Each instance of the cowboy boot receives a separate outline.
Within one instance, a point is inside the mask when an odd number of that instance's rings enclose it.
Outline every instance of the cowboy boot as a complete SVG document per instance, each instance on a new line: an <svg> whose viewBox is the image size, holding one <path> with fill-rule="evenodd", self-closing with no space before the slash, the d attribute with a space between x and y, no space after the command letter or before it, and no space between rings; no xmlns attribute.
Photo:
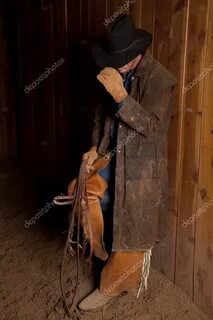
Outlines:
<svg viewBox="0 0 213 320"><path fill-rule="evenodd" d="M100 308L104 306L115 297L111 296L108 296L101 293L99 289L96 289L79 303L78 306L80 310L85 311L89 311L94 310Z"/></svg>

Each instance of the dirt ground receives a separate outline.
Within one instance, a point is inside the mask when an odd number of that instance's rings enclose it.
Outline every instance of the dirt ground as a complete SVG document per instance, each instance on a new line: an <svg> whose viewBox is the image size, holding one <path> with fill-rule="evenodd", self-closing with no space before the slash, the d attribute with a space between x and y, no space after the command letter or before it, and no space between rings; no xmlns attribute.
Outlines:
<svg viewBox="0 0 213 320"><path fill-rule="evenodd" d="M14 173L0 173L0 241L1 245L0 258L1 263L0 291L1 308L0 312L2 320L63 320L64 312L59 285L59 271L62 258L65 235L51 223L56 218L49 212L46 217L41 217L32 227L24 228L25 220L35 215L33 207L34 200L32 185L24 180L20 174ZM159 274L156 270L152 269L149 281L148 291L138 299L132 296L125 295L118 299L113 300L104 310L86 313L82 312L75 308L72 314L72 319L93 320L103 319L154 320L208 320L205 316L195 307L185 295L163 276ZM77 302L93 290L92 277L83 264L81 271ZM68 299L71 298L75 281L76 267L76 259L72 258L67 261L65 282Z"/></svg>

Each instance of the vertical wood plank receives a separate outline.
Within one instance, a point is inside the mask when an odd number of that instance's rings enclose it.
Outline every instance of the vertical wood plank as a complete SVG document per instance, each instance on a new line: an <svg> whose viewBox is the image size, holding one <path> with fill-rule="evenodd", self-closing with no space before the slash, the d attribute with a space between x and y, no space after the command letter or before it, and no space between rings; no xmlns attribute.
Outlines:
<svg viewBox="0 0 213 320"><path fill-rule="evenodd" d="M126 1L122 0L107 0L107 17L109 18L114 14L119 11L117 10L119 9L125 5ZM122 13L129 13L129 9L122 11Z"/></svg>
<svg viewBox="0 0 213 320"><path fill-rule="evenodd" d="M68 60L66 65L68 73L67 75L68 87L69 85L68 96L67 115L69 119L69 124L68 137L70 146L72 146L70 149L69 156L70 166L78 168L81 154L81 136L83 133L79 128L79 124L81 120L81 116L80 103L82 91L81 82L82 58L81 53L81 44L83 32L88 33L89 32L82 28L82 11L82 6L85 1L79 0L80 1L72 0L67 2L67 28L68 50L67 54L68 56Z"/></svg>
<svg viewBox="0 0 213 320"><path fill-rule="evenodd" d="M168 67L169 47L170 34L171 26L171 22L172 2L169 0L164 0L160 1L155 1L155 11L154 32L154 48L153 55L157 61L158 61L166 67ZM164 9L167 8L166 10Z"/></svg>
<svg viewBox="0 0 213 320"><path fill-rule="evenodd" d="M141 28L142 24L142 16L145 16L145 12L143 10L143 0L136 0L134 4L130 7L130 13L134 20L135 25L137 28Z"/></svg>
<svg viewBox="0 0 213 320"><path fill-rule="evenodd" d="M8 153L8 143L7 124L7 119L8 107L6 99L6 68L6 50L4 37L3 30L3 15L2 8L0 5L0 46L1 50L0 55L0 159L1 163L4 162L7 157Z"/></svg>
<svg viewBox="0 0 213 320"><path fill-rule="evenodd" d="M212 98L213 76L213 27L212 23L213 9L213 2L209 0L206 10L207 14L207 20L206 29L203 35L207 37L207 41L205 63L205 73L201 95L203 100L201 104L202 120L202 126L200 140L199 180L198 184L197 209L195 219L196 228L195 239L195 259L194 266L195 270L194 275L194 300L197 306L212 319L213 317L213 226L213 155L213 117Z"/></svg>
<svg viewBox="0 0 213 320"><path fill-rule="evenodd" d="M1 163L5 166L13 166L17 160L16 135L16 113L14 95L14 86L12 74L11 51L12 46L9 45L11 41L11 36L10 31L12 28L11 24L13 20L16 16L12 6L10 5L7 9L4 3L0 7L0 71L0 159ZM16 34L14 31L14 36Z"/></svg>
<svg viewBox="0 0 213 320"><path fill-rule="evenodd" d="M171 21L172 5L171 1L164 0L159 3L158 1L154 1L152 9L153 15L153 43L152 45L153 55L155 59L168 68L169 53L170 37ZM159 270L165 273L167 272L170 277L172 277L172 264L169 269L168 264L164 264L164 254L167 252L166 241L164 238L164 241L160 240L161 241L155 245L153 256L153 263L157 268ZM166 230L166 226L169 222L169 217L166 211L167 211L163 203L160 207L159 225L164 225ZM167 231L160 230L160 235L159 233L160 238L166 235L162 235ZM164 197L168 197L165 194ZM166 6L167 10L164 9ZM151 28L151 22L150 25Z"/></svg>
<svg viewBox="0 0 213 320"><path fill-rule="evenodd" d="M28 94L23 91L35 80L34 75L34 65L32 62L34 58L36 50L34 39L35 37L34 26L34 22L33 5L31 1L21 0L19 8L20 48L20 54L23 62L21 70L21 76L23 80L23 86L20 93L21 97L20 114L20 161L21 165L26 168L32 167L35 163L36 158L35 147L36 143L35 142L34 119L34 108L35 90L30 91Z"/></svg>
<svg viewBox="0 0 213 320"><path fill-rule="evenodd" d="M183 74L183 61L185 46L186 45L184 37L185 36L187 9L186 5L184 1L180 2L179 0L173 0L172 5L171 28L169 46L168 68L171 73L176 77L179 82L176 87L173 94L172 105L173 110L171 120L168 136L168 169L169 175L168 214L162 211L160 215L161 225L165 225L166 232L164 240L156 246L155 255L155 263L156 267L174 282L175 270L175 256L177 224L177 203L178 191L177 186L180 173L180 169L178 165L179 159L182 155L181 148L180 134L182 117L181 106L181 101Z"/></svg>
<svg viewBox="0 0 213 320"><path fill-rule="evenodd" d="M81 30L82 22L82 0L77 1L75 0L69 0L71 1L67 1L67 22L68 42L69 46L72 46L72 42L78 42L81 37L82 28Z"/></svg>
<svg viewBox="0 0 213 320"><path fill-rule="evenodd" d="M182 172L181 179L179 185L179 204L178 208L179 214L178 218L177 241L176 267L175 280L177 285L192 297L193 293L194 254L195 234L195 225L190 225L185 228L183 226L183 221L187 220L196 210L196 205L198 182L199 169L198 165L199 161L199 141L201 125L200 100L201 88L201 82L185 93L183 99L183 121L182 142L181 149L183 153L182 164L181 162ZM185 86L194 79L202 70L204 65L205 32L207 4L207 0L193 0L188 3L188 23L187 44L185 58L186 56L186 64L184 82Z"/></svg>
<svg viewBox="0 0 213 320"><path fill-rule="evenodd" d="M58 70L57 69L49 73L48 78L43 81L41 85L41 97L43 106L42 129L41 127L43 133L40 141L40 145L43 150L43 168L46 172L48 171L52 172L56 165L56 124L55 101L55 74ZM44 7L41 7L41 23L43 27L42 56L43 73L47 68L51 68L60 58L55 56L54 31L54 4L50 4Z"/></svg>
<svg viewBox="0 0 213 320"><path fill-rule="evenodd" d="M155 11L155 0L147 1L143 0L142 5L142 12L141 23L141 27L150 32L153 34L153 39L154 37L154 29Z"/></svg>
<svg viewBox="0 0 213 320"><path fill-rule="evenodd" d="M67 97L69 91L67 84L67 66L68 60L66 44L67 46L66 10L66 4L64 0L58 0L54 5L53 11L54 17L54 46L55 60L63 59L64 63L58 68L54 75L55 77L55 103L56 139L56 169L61 171L61 176L63 176L63 172L67 170L68 165L67 161L68 159L69 141L68 139L69 117L67 117L67 108L68 104Z"/></svg>
<svg viewBox="0 0 213 320"><path fill-rule="evenodd" d="M153 34L154 30L154 0L149 1L141 0L136 0L134 4L130 6L130 14L133 16L136 27L145 29Z"/></svg>
<svg viewBox="0 0 213 320"><path fill-rule="evenodd" d="M102 35L105 29L104 23L107 18L107 11L106 13L107 7L107 0L102 0L101 2L97 0L92 0L94 1L90 1L90 33L91 39L92 41Z"/></svg>

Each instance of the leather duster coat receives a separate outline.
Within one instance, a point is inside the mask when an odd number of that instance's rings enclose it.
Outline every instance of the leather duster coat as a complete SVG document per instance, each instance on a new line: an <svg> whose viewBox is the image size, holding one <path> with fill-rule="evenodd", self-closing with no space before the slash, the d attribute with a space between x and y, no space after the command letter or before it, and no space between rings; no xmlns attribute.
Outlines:
<svg viewBox="0 0 213 320"><path fill-rule="evenodd" d="M171 114L171 97L176 80L172 75L147 52L142 59L132 79L131 92L124 100L121 108L117 111L115 115L119 120L117 136L117 146L114 152L116 156L115 181L115 194L113 218L113 244L112 251L143 251L152 248L156 241L159 227L158 222L160 209L166 212L167 208L168 183L167 168L167 138L168 130ZM105 114L103 104L97 108L94 123L93 132L92 145L98 147L98 153L103 154L107 153L110 139L110 129L113 119Z"/></svg>

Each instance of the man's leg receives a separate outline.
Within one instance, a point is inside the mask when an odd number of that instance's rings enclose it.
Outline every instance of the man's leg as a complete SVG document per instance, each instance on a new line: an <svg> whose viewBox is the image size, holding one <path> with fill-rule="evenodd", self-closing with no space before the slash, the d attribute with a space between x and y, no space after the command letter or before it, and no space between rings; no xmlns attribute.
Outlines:
<svg viewBox="0 0 213 320"><path fill-rule="evenodd" d="M142 267L144 255L143 252L115 252L110 255L108 262L97 261L98 266L101 273L100 282L100 288L97 289L88 296L79 304L79 308L84 311L91 310L102 307L108 303L113 297L119 295L123 292L136 293L139 289L141 283ZM99 171L99 174L108 182L108 188L105 193L104 199L100 202L104 219L104 241L107 252L110 253L112 244L113 220L114 189L114 181L115 159L113 159L105 169Z"/></svg>
<svg viewBox="0 0 213 320"><path fill-rule="evenodd" d="M101 276L100 288L100 292L104 294L112 296L116 296L124 292L132 293L136 294L140 288L142 271L144 256L144 252L127 252L119 251L111 254L108 262L103 269Z"/></svg>
<svg viewBox="0 0 213 320"><path fill-rule="evenodd" d="M104 244L107 252L109 253L111 252L112 240L113 213L114 185L113 177L114 175L113 170L114 172L114 164L111 160L107 167L101 170L97 173L108 183L108 187L105 192L104 197L100 202L101 207L104 221ZM109 302L112 298L112 296L108 296L100 292L99 288L98 288L89 295L78 305L80 309L85 311L94 309L99 308L103 306ZM101 274L106 262L94 257L95 267L95 279L98 283L98 287L100 283Z"/></svg>
<svg viewBox="0 0 213 320"><path fill-rule="evenodd" d="M94 310L100 308L104 306L116 296L120 295L124 292L137 294L140 288L142 280L142 271L144 259L144 252L116 252L112 253L107 264L103 268L101 276L100 287L94 291L88 296L79 304L79 308L85 311Z"/></svg>

